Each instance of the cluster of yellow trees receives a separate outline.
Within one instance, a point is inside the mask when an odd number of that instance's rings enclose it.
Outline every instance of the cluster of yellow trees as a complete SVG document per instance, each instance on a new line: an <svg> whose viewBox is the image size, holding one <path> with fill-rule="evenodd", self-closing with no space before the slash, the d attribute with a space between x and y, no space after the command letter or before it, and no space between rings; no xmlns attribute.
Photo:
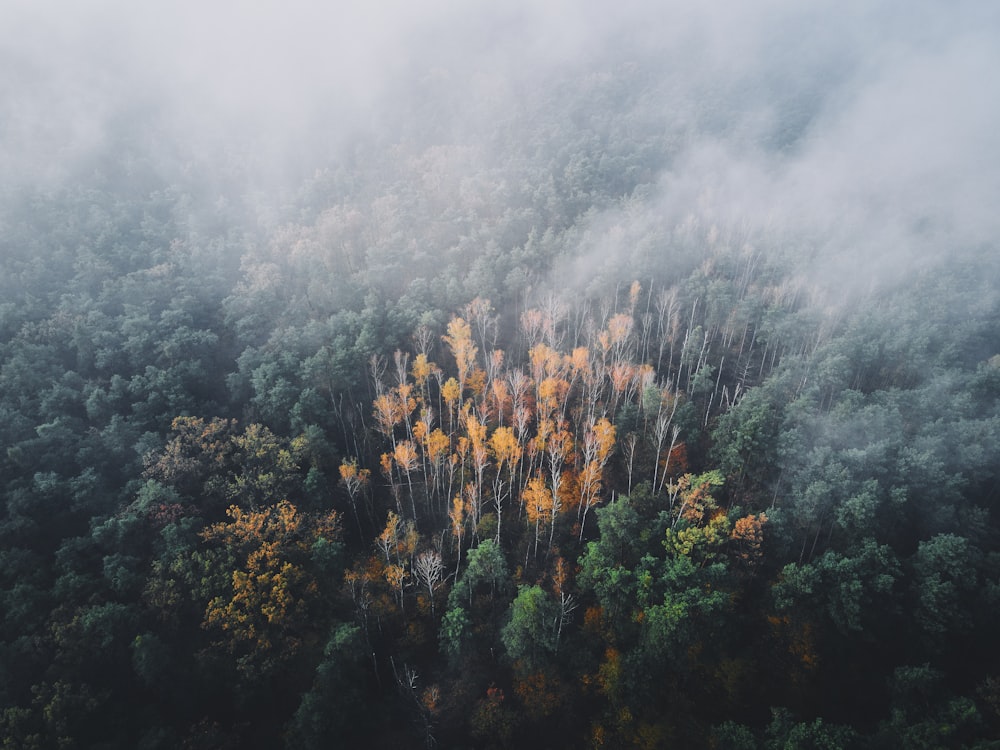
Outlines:
<svg viewBox="0 0 1000 750"><path fill-rule="evenodd" d="M628 403L643 409L661 461L657 461L658 483L662 486L666 474L663 464L677 445L677 431L666 441L677 400L666 386L657 386L652 366L634 363L633 315L615 313L590 335L590 344L561 352L553 313L532 308L520 316L528 356L523 366L509 365L504 350L490 347L490 302L477 299L466 308L466 317L453 317L442 339L456 366L450 375L429 359L431 335L419 335L416 356L396 351L392 376L386 360L371 362L376 391L373 407L375 426L386 442L380 458L381 474L396 504L395 519L406 518L415 525L442 523L449 528L459 558L463 542L490 536L499 544L510 523L527 524L534 556L542 542L551 550L559 521L570 518L577 538L582 538L590 510L598 503L606 486L605 472L616 445L615 414ZM341 481L356 508L372 475L353 458L340 465ZM630 475L635 451L636 437L631 435L624 448Z"/></svg>

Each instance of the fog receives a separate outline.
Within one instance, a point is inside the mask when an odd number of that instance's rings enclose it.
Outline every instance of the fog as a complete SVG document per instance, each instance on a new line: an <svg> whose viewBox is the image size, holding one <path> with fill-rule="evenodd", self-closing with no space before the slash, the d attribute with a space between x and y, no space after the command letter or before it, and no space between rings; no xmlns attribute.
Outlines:
<svg viewBox="0 0 1000 750"><path fill-rule="evenodd" d="M1000 443L1000 3L989 0L377 0L371 3L309 0L0 0L0 734L7 747L239 748L554 746L787 746L806 736L827 747L984 746L1000 732L998 680Z"/></svg>
<svg viewBox="0 0 1000 750"><path fill-rule="evenodd" d="M168 176L182 174L236 194L277 192L347 157L360 137L384 144L409 141L474 147L479 155L470 165L504 164L491 132L517 114L514 140L535 138L540 112L583 133L592 125L559 111L558 91L612 73L632 88L604 122L628 121L669 142L670 159L657 167L639 201L623 206L597 205L575 259L581 279L601 260L629 255L608 228L655 226L730 237L732 227L800 243L822 278L853 277L862 258L875 276L991 242L997 234L1000 162L995 74L1000 70L1000 11L990 3L860 2L651 3L538 3L387 2L364 8L305 2L136 4L112 0L48 3L13 0L0 9L0 171L5 189L49 188L82 180L124 145Z"/></svg>

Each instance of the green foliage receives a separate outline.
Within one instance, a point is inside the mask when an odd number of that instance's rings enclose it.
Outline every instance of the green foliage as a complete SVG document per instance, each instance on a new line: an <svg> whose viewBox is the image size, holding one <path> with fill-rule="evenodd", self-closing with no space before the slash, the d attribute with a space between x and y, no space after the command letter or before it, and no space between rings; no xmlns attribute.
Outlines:
<svg viewBox="0 0 1000 750"><path fill-rule="evenodd" d="M663 120L663 101L676 101L678 74L661 76L664 49L629 45L627 63L606 52L516 84L516 103L474 69L415 70L392 118L333 155L300 154L279 187L258 173L237 138L207 157L176 143L153 154L143 140L157 108L140 107L108 130L110 146L63 180L22 184L5 173L0 208L0 736L4 748L409 746L414 715L422 739L444 746L938 747L982 747L1000 728L995 695L1000 577L996 507L1000 449L998 257L989 239L974 251L940 242L940 259L892 278L866 274L864 293L812 262L840 239L786 234L711 206L717 195L698 186L699 211L682 219L662 196L676 193L690 135ZM479 387L502 383L532 344L519 315L535 306L552 319L534 337L564 351L587 347L586 365L569 380L563 415L576 448L565 457L561 515L552 514L550 554L533 555L515 488L546 462L545 449L524 439L522 464L494 479L510 493L498 516L484 504L449 528L443 505L464 492L474 472L449 433L440 467L419 463L407 476L415 533L397 550L391 587L370 524L398 504L392 475L376 480L382 439L371 427L371 401L398 373L370 380L371 359L418 346L443 363L441 333L450 314L487 295L499 317L477 334ZM589 517L571 504L581 483L585 423L605 414L620 433ZM793 87L755 147L794 156L818 105ZM426 548L457 572L442 619L413 583L414 558ZM354 456L373 478L356 499L358 534L342 542L331 514L349 511L336 477L341 456ZM740 126L729 87L693 103L693 126L718 136ZM471 388L460 397L483 424L513 426L512 405L490 404ZM434 375L427 377L427 425L450 429ZM632 327L619 344L602 350L600 331L618 314ZM454 127L453 111L487 106L474 128ZM529 383L522 418L537 425L538 391ZM404 662L415 675L400 699L395 666ZM652 454L679 427L677 455ZM414 425L399 423L394 438L413 440ZM754 71L737 88L757 95Z"/></svg>
<svg viewBox="0 0 1000 750"><path fill-rule="evenodd" d="M153 633L145 633L136 636L131 645L133 669L143 684L148 687L154 687L162 683L168 676L171 656L169 650L158 636Z"/></svg>
<svg viewBox="0 0 1000 750"><path fill-rule="evenodd" d="M920 543L913 559L914 576L913 587L916 597L916 605L913 613L916 621L922 630L934 640L948 633L950 637L967 633L973 624L970 598L979 587L978 574L979 551L963 537L952 534L942 534Z"/></svg>
<svg viewBox="0 0 1000 750"><path fill-rule="evenodd" d="M302 695L301 701L285 731L285 746L289 748L323 748L346 742L360 741L370 729L371 714L365 709L365 691L368 681L364 671L364 648L359 628L341 623L332 629L310 689Z"/></svg>
<svg viewBox="0 0 1000 750"><path fill-rule="evenodd" d="M863 746L862 740L855 731L848 727L824 722L821 717L809 722L796 722L787 709L773 709L771 722L767 730L767 738L764 744L765 750L849 750Z"/></svg>
<svg viewBox="0 0 1000 750"><path fill-rule="evenodd" d="M786 565L773 589L777 610L807 610L817 611L829 619L840 632L865 631L877 624L882 624L888 615L898 611L898 593L893 590L902 570L891 549L868 538L850 555L828 551L812 563Z"/></svg>
<svg viewBox="0 0 1000 750"><path fill-rule="evenodd" d="M752 390L736 406L721 417L712 433L713 443L713 457L723 475L728 478L734 487L743 487L752 492L763 490L773 478L777 463L777 450L783 415L782 401L785 397L780 385L769 384Z"/></svg>
<svg viewBox="0 0 1000 750"><path fill-rule="evenodd" d="M523 585L518 587L518 593L511 605L510 618L501 631L501 639L509 657L515 662L519 662L528 670L537 668L543 664L545 656L554 652L557 646L556 633L559 616L558 604L548 593L538 586L527 586Z"/></svg>
<svg viewBox="0 0 1000 750"><path fill-rule="evenodd" d="M708 565L697 564L690 557L680 556L659 560L649 557L643 558L636 573L639 584L635 599L641 609L635 614L640 624L640 637L644 656L654 660L667 660L676 666L683 666L687 656L687 649L706 634L705 629L721 627L731 597L721 586L726 576L726 567L719 563Z"/></svg>
<svg viewBox="0 0 1000 750"><path fill-rule="evenodd" d="M508 568L502 551L493 539L485 539L467 553L466 560L466 567L449 594L448 601L448 609L460 608L467 596L470 608L473 603L473 595L488 584L490 601L493 601L497 593L505 590L508 582Z"/></svg>
<svg viewBox="0 0 1000 750"><path fill-rule="evenodd" d="M727 721L711 729L710 737L711 747L720 750L724 748L734 750L757 750L758 746L757 741L749 727L732 721Z"/></svg>
<svg viewBox="0 0 1000 750"><path fill-rule="evenodd" d="M581 571L578 580L580 585L593 591L604 610L613 618L618 618L630 611L633 605L637 584L634 571L642 548L640 543L640 523L638 515L627 500L621 499L616 502L595 510L600 532L599 538L588 543L585 552L580 561Z"/></svg>
<svg viewBox="0 0 1000 750"><path fill-rule="evenodd" d="M469 637L470 620L465 609L461 607L455 607L447 611L442 619L439 635L440 650L446 657L451 665L458 665L461 659L463 649Z"/></svg>

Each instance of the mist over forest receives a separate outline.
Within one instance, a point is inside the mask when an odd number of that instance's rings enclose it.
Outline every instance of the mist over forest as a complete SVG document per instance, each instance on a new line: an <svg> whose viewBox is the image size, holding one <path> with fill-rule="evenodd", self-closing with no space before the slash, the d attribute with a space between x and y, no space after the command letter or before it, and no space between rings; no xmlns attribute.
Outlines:
<svg viewBox="0 0 1000 750"><path fill-rule="evenodd" d="M567 2L326 4L7 0L0 16L0 748L590 747L595 748L995 748L1000 731L1000 462L1000 99L1000 6L981 2Z"/></svg>

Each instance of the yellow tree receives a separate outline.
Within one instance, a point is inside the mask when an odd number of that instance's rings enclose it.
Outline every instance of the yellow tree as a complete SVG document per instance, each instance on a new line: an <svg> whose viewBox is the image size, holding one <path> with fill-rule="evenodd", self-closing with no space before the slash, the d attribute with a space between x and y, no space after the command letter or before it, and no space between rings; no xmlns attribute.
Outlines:
<svg viewBox="0 0 1000 750"><path fill-rule="evenodd" d="M403 513L400 494L400 486L395 482L394 461L394 457L393 453L383 453L380 457L380 466L382 474L388 482L399 514Z"/></svg>
<svg viewBox="0 0 1000 750"><path fill-rule="evenodd" d="M487 387L487 372L483 369L477 366L473 366L465 381L465 388L471 393L474 398L477 410L483 412L486 408L485 399Z"/></svg>
<svg viewBox="0 0 1000 750"><path fill-rule="evenodd" d="M378 430L395 445L394 428L401 418L394 394L390 393L383 393L377 396L373 403L373 414L376 424Z"/></svg>
<svg viewBox="0 0 1000 750"><path fill-rule="evenodd" d="M425 435L423 442L423 450L431 470L431 478L432 492L435 497L440 497L442 489L442 471L448 456L450 441L440 428L435 428Z"/></svg>
<svg viewBox="0 0 1000 750"><path fill-rule="evenodd" d="M413 424L413 442L423 450L418 450L418 456L423 477L426 496L430 501L432 494L429 478L430 474L429 470L430 458L427 448L428 437L433 427L433 410L425 404L421 409L419 419Z"/></svg>
<svg viewBox="0 0 1000 750"><path fill-rule="evenodd" d="M386 525L376 538L375 542L377 547L382 551L385 556L387 565L392 563L391 554L398 553L398 544L401 521L400 516L390 510L387 516Z"/></svg>
<svg viewBox="0 0 1000 750"><path fill-rule="evenodd" d="M580 540L582 540L588 512L596 503L601 491L603 471L614 447L617 429L605 418L600 418L585 432L582 456L584 464L580 474L579 484L580 488Z"/></svg>
<svg viewBox="0 0 1000 750"><path fill-rule="evenodd" d="M385 557L386 563L382 570L382 574L393 591L401 611L405 617L404 596L405 587L408 577L408 570L412 565L412 559L419 541L419 536L412 521L402 519L395 513L389 510L385 526L375 540L375 544Z"/></svg>
<svg viewBox="0 0 1000 750"><path fill-rule="evenodd" d="M455 495L452 501L452 507L449 513L450 524L452 535L455 541L456 555L456 564L455 577L457 581L461 560L462 542L467 511L467 505L461 493Z"/></svg>
<svg viewBox="0 0 1000 750"><path fill-rule="evenodd" d="M540 537L541 523L547 523L552 515L552 501L553 495L550 491L543 477L536 475L529 479L523 492L521 498L528 524L534 524L534 555L537 559L538 542Z"/></svg>
<svg viewBox="0 0 1000 750"><path fill-rule="evenodd" d="M627 359L628 349L635 319L630 315L620 313L613 316L608 322L607 329L598 335L598 340L603 352L609 361L613 363L620 363Z"/></svg>
<svg viewBox="0 0 1000 750"><path fill-rule="evenodd" d="M359 468L357 458L349 458L340 465L339 470L341 481L348 493L354 514L358 525L359 533L364 536L357 507L357 497L363 493L369 482L371 471L366 468Z"/></svg>
<svg viewBox="0 0 1000 750"><path fill-rule="evenodd" d="M736 520L730 537L736 547L736 556L740 563L747 568L752 576L762 557L763 527L769 520L764 512L754 515L749 515Z"/></svg>
<svg viewBox="0 0 1000 750"><path fill-rule="evenodd" d="M494 431L490 438L490 446L496 462L496 468L493 491L494 504L497 512L497 527L495 540L499 545L501 537L501 529L504 501L510 494L516 469L523 453L511 427L500 426ZM507 491L503 490L502 472L505 466L507 470Z"/></svg>
<svg viewBox="0 0 1000 750"><path fill-rule="evenodd" d="M679 495L681 503L671 525L675 527L682 518L693 525L700 524L705 517L706 513L710 513L716 509L717 505L712 494L713 488L720 486L724 483L724 479L719 471L714 470L698 475L688 473L682 476L676 482L669 485L670 509L672 511Z"/></svg>
<svg viewBox="0 0 1000 750"><path fill-rule="evenodd" d="M408 437L412 437L412 428L410 416L417 406L417 401L412 395L412 384L402 383L388 391L379 393L373 403L373 415L378 431L382 434L395 446L396 442L395 431L396 425L403 423Z"/></svg>
<svg viewBox="0 0 1000 750"><path fill-rule="evenodd" d="M456 413L462 392L462 388L458 381L454 378L449 378L441 387L440 392L445 402L449 419L449 430L454 433L456 422Z"/></svg>
<svg viewBox="0 0 1000 750"><path fill-rule="evenodd" d="M487 438L487 428L470 410L466 410L466 417L465 421L475 479L475 507L473 511L474 517L478 520L482 512L483 502L483 488L485 472L489 462L489 450Z"/></svg>
<svg viewBox="0 0 1000 750"><path fill-rule="evenodd" d="M511 424L518 443L523 453L527 445L530 424L534 416L530 401L530 380L520 369L508 371L507 381L510 386L511 410ZM524 489L520 479L521 473L521 467L519 463L517 487L519 492Z"/></svg>
<svg viewBox="0 0 1000 750"><path fill-rule="evenodd" d="M439 376L441 372L437 365L429 361L426 352L420 352L414 359L411 369L411 374L417 387L421 391L423 403L430 404L430 397L429 382L430 378Z"/></svg>
<svg viewBox="0 0 1000 750"><path fill-rule="evenodd" d="M441 338L448 346L456 362L456 369L458 377L459 393L464 393L466 380L474 367L478 349L472 340L471 328L465 320L459 317L454 317L449 323L447 329L449 333Z"/></svg>
<svg viewBox="0 0 1000 750"><path fill-rule="evenodd" d="M393 456L396 466L401 474L405 476L408 488L414 522L416 522L417 516L412 482L411 477L412 472L416 470L418 465L418 455L417 450L413 442L406 440L396 444Z"/></svg>
<svg viewBox="0 0 1000 750"><path fill-rule="evenodd" d="M570 388L570 383L563 378L554 376L544 378L537 386L538 412L541 418L548 418L557 417L564 420L566 414L566 406Z"/></svg>
<svg viewBox="0 0 1000 750"><path fill-rule="evenodd" d="M562 377L563 359L556 350L543 343L538 343L529 350L530 375L536 387L535 397L540 411L542 407L542 398L538 390L546 378L558 378Z"/></svg>
<svg viewBox="0 0 1000 750"><path fill-rule="evenodd" d="M511 410L511 397L507 382L503 379L499 378L495 378L491 381L488 396L488 412L494 419L498 425L503 426L508 414Z"/></svg>
<svg viewBox="0 0 1000 750"><path fill-rule="evenodd" d="M227 649L240 655L237 663L242 671L268 670L292 657L298 651L309 623L308 602L317 593L318 583L306 567L310 548L320 537L332 541L340 535L335 511L319 516L303 516L290 502L283 501L261 510L245 511L234 505L227 510L228 520L211 525L200 534L205 543L227 547L238 566L231 572L230 590L211 599L206 606L203 625L207 629L220 631Z"/></svg>
<svg viewBox="0 0 1000 750"><path fill-rule="evenodd" d="M562 490L563 470L573 448L573 439L565 424L561 423L546 441L546 451L552 494L550 521L550 528L548 548L551 551L556 521L563 506Z"/></svg>
<svg viewBox="0 0 1000 750"><path fill-rule="evenodd" d="M386 581L393 590L402 614L405 618L404 590L408 576L406 569L401 565L393 563L388 565L384 569L384 574Z"/></svg>
<svg viewBox="0 0 1000 750"><path fill-rule="evenodd" d="M725 511L719 507L712 494L714 488L722 485L724 480L720 472L713 470L699 475L685 474L669 487L670 495L675 498L679 496L680 502L670 528L666 531L665 548L674 554L699 559L702 564L718 556L730 536L731 525ZM675 499L671 505L671 511L676 503Z"/></svg>

